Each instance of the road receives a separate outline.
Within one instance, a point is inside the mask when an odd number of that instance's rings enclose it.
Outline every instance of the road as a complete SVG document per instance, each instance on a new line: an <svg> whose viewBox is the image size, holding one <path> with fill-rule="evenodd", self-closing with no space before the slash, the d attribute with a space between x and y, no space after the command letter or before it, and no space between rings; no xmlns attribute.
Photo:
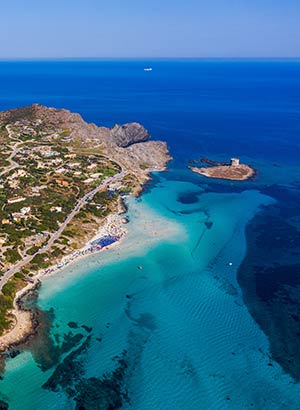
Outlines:
<svg viewBox="0 0 300 410"><path fill-rule="evenodd" d="M13 275L21 270L21 268L31 261L37 254L40 254L48 251L56 240L57 240L67 226L78 212L81 210L88 200L92 199L95 194L102 189L107 188L109 184L123 178L127 173L121 167L122 171L121 172L111 177L107 178L97 187L83 196L76 204L72 211L61 225L57 231L53 233L45 246L40 249L33 255L28 255L4 273L0 280L0 290L1 292L3 287Z"/></svg>
<svg viewBox="0 0 300 410"><path fill-rule="evenodd" d="M19 167L19 165L17 162L13 161L13 157L17 154L19 150L18 148L21 143L22 145L22 142L18 142L13 146L13 150L10 155L7 159L10 163L10 165L5 168L1 173L0 171L0 177L6 174L12 170Z"/></svg>
<svg viewBox="0 0 300 410"><path fill-rule="evenodd" d="M13 161L13 157L17 154L19 150L19 146L23 143L21 140L17 140L17 138L16 139L12 130L11 132L9 125L7 125L6 128L9 138L13 140L15 140L19 141L15 143L12 148L13 149L10 155L7 159L10 163L11 164L7 167L1 172L0 173L0 177L5 174L14 169L19 167L19 165L17 162Z"/></svg>

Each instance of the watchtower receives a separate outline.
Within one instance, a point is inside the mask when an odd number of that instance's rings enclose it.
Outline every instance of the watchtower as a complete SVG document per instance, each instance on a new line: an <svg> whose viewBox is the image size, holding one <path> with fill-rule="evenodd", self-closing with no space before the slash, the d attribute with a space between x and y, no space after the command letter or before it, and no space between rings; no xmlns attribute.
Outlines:
<svg viewBox="0 0 300 410"><path fill-rule="evenodd" d="M239 158L231 158L231 166L236 166L240 165L240 162Z"/></svg>

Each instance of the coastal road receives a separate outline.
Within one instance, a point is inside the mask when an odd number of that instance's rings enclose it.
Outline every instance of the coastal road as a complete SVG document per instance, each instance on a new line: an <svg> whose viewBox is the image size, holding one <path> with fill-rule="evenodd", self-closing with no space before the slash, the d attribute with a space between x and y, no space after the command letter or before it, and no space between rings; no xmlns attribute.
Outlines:
<svg viewBox="0 0 300 410"><path fill-rule="evenodd" d="M23 144L23 141L19 140L14 136L14 132L10 130L9 124L8 126L7 124L6 128L9 138L15 141L19 141L15 143L12 148L13 149L10 155L7 159L10 163L11 164L7 167L1 172L0 173L0 178L3 174L4 175L14 169L19 167L20 166L17 162L13 161L14 156L18 153L20 144Z"/></svg>
<svg viewBox="0 0 300 410"><path fill-rule="evenodd" d="M33 255L28 255L9 269L3 275L0 280L0 290L1 292L3 287L14 274L20 271L20 269L28 263L37 255L48 251L56 240L57 240L67 226L78 212L81 210L88 200L92 199L95 194L101 190L108 187L112 183L118 180L123 178L127 173L121 166L121 172L111 177L107 178L98 186L91 191L84 195L81 199L77 201L76 205L56 232L53 233L50 238L46 245L40 249Z"/></svg>

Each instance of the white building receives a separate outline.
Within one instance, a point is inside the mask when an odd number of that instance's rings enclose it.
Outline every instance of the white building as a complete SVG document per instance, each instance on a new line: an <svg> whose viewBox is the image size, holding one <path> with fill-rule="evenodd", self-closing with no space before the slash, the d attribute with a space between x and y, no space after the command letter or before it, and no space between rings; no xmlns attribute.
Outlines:
<svg viewBox="0 0 300 410"><path fill-rule="evenodd" d="M21 208L20 212L24 215L26 215L30 213L31 211L31 207L29 206L30 207L25 207Z"/></svg>
<svg viewBox="0 0 300 410"><path fill-rule="evenodd" d="M231 158L231 166L236 166L240 165L240 162L239 158Z"/></svg>
<svg viewBox="0 0 300 410"><path fill-rule="evenodd" d="M53 212L62 212L62 207L60 206L54 206L50 208L50 211Z"/></svg>
<svg viewBox="0 0 300 410"><path fill-rule="evenodd" d="M23 197L16 197L8 199L8 203L9 205L12 204L24 201L27 199Z"/></svg>

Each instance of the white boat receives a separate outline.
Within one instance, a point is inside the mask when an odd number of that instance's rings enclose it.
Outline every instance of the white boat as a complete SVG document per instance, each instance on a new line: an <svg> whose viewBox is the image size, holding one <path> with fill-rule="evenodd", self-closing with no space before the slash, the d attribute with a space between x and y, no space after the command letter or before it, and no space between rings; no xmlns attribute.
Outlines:
<svg viewBox="0 0 300 410"><path fill-rule="evenodd" d="M144 71L152 71L153 70L152 67L146 67L145 66Z"/></svg>

